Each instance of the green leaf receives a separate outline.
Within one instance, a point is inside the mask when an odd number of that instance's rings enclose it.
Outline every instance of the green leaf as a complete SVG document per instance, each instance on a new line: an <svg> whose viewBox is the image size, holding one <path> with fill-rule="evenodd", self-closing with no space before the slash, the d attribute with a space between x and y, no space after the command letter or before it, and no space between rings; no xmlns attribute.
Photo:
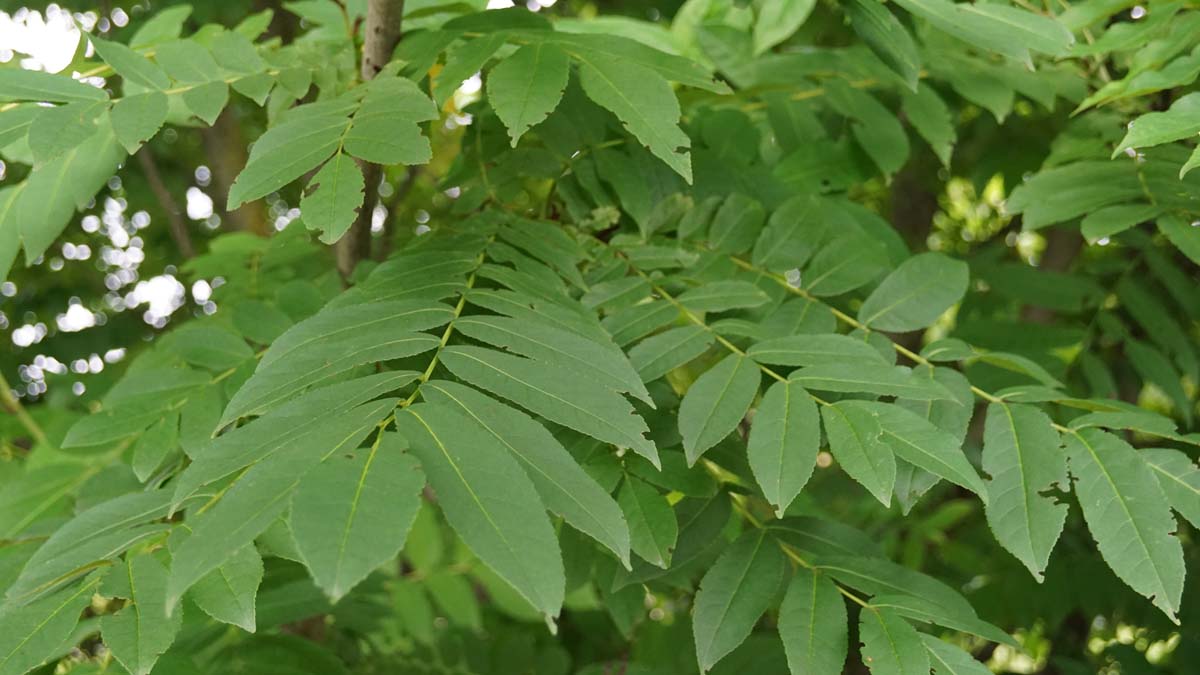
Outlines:
<svg viewBox="0 0 1200 675"><path fill-rule="evenodd" d="M318 385L358 365L415 355L436 347L439 341L431 335L415 332L442 326L453 317L452 309L439 303L417 300L400 300L328 308L293 326L275 340L262 358L254 374L234 395L222 416L222 425L244 416L266 412L307 388Z"/></svg>
<svg viewBox="0 0 1200 675"><path fill-rule="evenodd" d="M1104 207L1087 214L1081 222L1081 232L1090 244L1095 244L1098 240L1118 234L1141 223L1155 219L1163 210L1160 206L1153 204L1146 204L1121 204Z"/></svg>
<svg viewBox="0 0 1200 675"><path fill-rule="evenodd" d="M512 146L516 147L518 141L526 131L540 123L558 106L568 82L569 62L567 54L554 45L539 42L523 46L491 70L487 79L487 95L497 116L503 121L509 132Z"/></svg>
<svg viewBox="0 0 1200 675"><path fill-rule="evenodd" d="M845 603L836 586L827 576L805 567L796 567L779 611L778 631L786 652L789 669L792 673L842 673L849 646L847 615Z"/></svg>
<svg viewBox="0 0 1200 675"><path fill-rule="evenodd" d="M131 465L135 474L140 481L145 482L171 453L178 449L179 414L171 413L152 425L143 433L134 446Z"/></svg>
<svg viewBox="0 0 1200 675"><path fill-rule="evenodd" d="M430 576L424 580L427 589L435 602L452 624L469 628L478 631L482 629L482 615L473 585L467 578L452 571L443 571Z"/></svg>
<svg viewBox="0 0 1200 675"><path fill-rule="evenodd" d="M1162 490L1173 508L1196 527L1200 523L1200 470L1187 455L1178 450L1164 448L1142 449L1140 453L1155 472Z"/></svg>
<svg viewBox="0 0 1200 675"><path fill-rule="evenodd" d="M929 576L883 558L857 555L828 555L819 557L817 566L845 585L875 596L900 594L915 598L921 598L938 606L951 615L975 616L974 610L962 595L945 584Z"/></svg>
<svg viewBox="0 0 1200 675"><path fill-rule="evenodd" d="M839 237L819 250L805 268L799 284L812 295L819 297L836 296L861 287L874 280L889 268L886 248L873 238L863 235L848 235Z"/></svg>
<svg viewBox="0 0 1200 675"><path fill-rule="evenodd" d="M1175 320L1167 304L1160 301L1157 292L1129 276L1125 276L1117 285L1116 289L1118 297L1122 305L1151 338L1168 352L1184 374L1192 378L1200 377L1200 368L1192 342L1187 335L1183 326Z"/></svg>
<svg viewBox="0 0 1200 675"><path fill-rule="evenodd" d="M107 107L107 103L95 102L82 102L47 108L33 120L29 128L28 143L36 166L41 166L68 151L78 147L98 132L97 120Z"/></svg>
<svg viewBox="0 0 1200 675"><path fill-rule="evenodd" d="M851 131L860 146L884 174L889 176L900 170L906 162L910 153L910 146L907 134L897 117L870 94L841 80L829 80L825 85L826 99L834 110L852 120Z"/></svg>
<svg viewBox="0 0 1200 675"><path fill-rule="evenodd" d="M1022 213L1022 225L1025 230L1033 230L1084 215L1103 207L1145 198L1144 189L1131 163L1104 160L1071 163L1044 170L1018 185L1006 199L1005 210L1011 214Z"/></svg>
<svg viewBox="0 0 1200 675"><path fill-rule="evenodd" d="M987 3L955 3L948 0L896 0L901 7L929 21L932 25L974 47L987 49L1029 64L1029 49L1055 56L1064 55L1074 40L1070 31L1053 19L1015 8Z"/></svg>
<svg viewBox="0 0 1200 675"><path fill-rule="evenodd" d="M649 383L690 362L708 350L714 340L713 333L700 326L691 325L673 328L645 339L629 350L629 360L644 382Z"/></svg>
<svg viewBox="0 0 1200 675"><path fill-rule="evenodd" d="M1186 423L1191 424L1193 404L1182 384L1182 378L1169 359L1157 349L1141 341L1130 338L1125 340L1125 352L1131 365L1144 382L1155 385L1167 394Z"/></svg>
<svg viewBox="0 0 1200 675"><path fill-rule="evenodd" d="M882 557L882 550L878 542L871 536L850 526L835 521L807 516L794 516L777 520L767 525L776 537L803 552L809 553L817 557L833 555L856 555L870 557Z"/></svg>
<svg viewBox="0 0 1200 675"><path fill-rule="evenodd" d="M167 89L170 85L170 81L162 68L148 60L145 56L122 44L103 40L93 36L88 36L99 56L112 67L115 72L127 81L146 88L157 90Z"/></svg>
<svg viewBox="0 0 1200 675"><path fill-rule="evenodd" d="M840 392L859 392L885 396L893 396L916 400L953 400L953 395L939 383L928 378L915 375L879 359L874 359L856 364L829 362L804 367L790 374L789 379L813 390Z"/></svg>
<svg viewBox="0 0 1200 675"><path fill-rule="evenodd" d="M1181 167L1178 176L1180 180L1183 180L1186 175L1195 168L1200 167L1200 148L1196 148Z"/></svg>
<svg viewBox="0 0 1200 675"><path fill-rule="evenodd" d="M863 663L867 665L873 675L926 675L931 669L929 657L919 633L906 621L896 614L886 609L865 608L860 614L859 637L862 642L861 654Z"/></svg>
<svg viewBox="0 0 1200 675"><path fill-rule="evenodd" d="M950 110L934 89L927 85L921 85L911 94L906 93L902 100L902 111L907 119L930 146L944 167L949 167L953 148L957 138L957 132L954 124L955 119ZM870 3L875 0L859 0Z"/></svg>
<svg viewBox="0 0 1200 675"><path fill-rule="evenodd" d="M759 363L789 366L812 366L831 363L860 364L864 362L879 366L890 366L875 348L860 339L838 334L825 334L821 335L798 335L767 339L753 345L746 354Z"/></svg>
<svg viewBox="0 0 1200 675"><path fill-rule="evenodd" d="M193 453L195 459L175 480L175 499L177 503L202 486L219 480L282 451L293 450L311 444L325 443L339 431L326 429L331 422L336 422L354 407L397 389L413 381L412 371L392 371L357 378L312 390L251 422L231 430L212 440Z"/></svg>
<svg viewBox="0 0 1200 675"><path fill-rule="evenodd" d="M632 476L627 476L618 494L618 503L628 522L631 545L634 553L653 565L665 569L669 568L678 536L678 526L675 514L665 496L652 486Z"/></svg>
<svg viewBox="0 0 1200 675"><path fill-rule="evenodd" d="M153 555L144 554L130 557L111 568L103 578L99 591L100 595L127 599L127 605L115 613L101 616L100 629L106 646L117 660L133 675L149 675L159 658L172 644L182 624L183 615L180 611L168 616L166 600L167 570Z"/></svg>
<svg viewBox="0 0 1200 675"><path fill-rule="evenodd" d="M753 31L754 56L758 56L790 37L806 20L816 4L816 0L765 0L759 8Z"/></svg>
<svg viewBox="0 0 1200 675"><path fill-rule="evenodd" d="M227 208L231 210L248 201L258 199L279 189L318 166L336 152L350 122L341 114L315 114L294 118L271 128L258 139L252 147L247 165L239 174L230 189Z"/></svg>
<svg viewBox="0 0 1200 675"><path fill-rule="evenodd" d="M252 634L256 629L256 596L264 574L263 560L254 544L248 544L232 554L226 561L202 578L189 590L188 595L197 606L215 620L237 626Z"/></svg>
<svg viewBox="0 0 1200 675"><path fill-rule="evenodd" d="M61 654L65 643L71 636L84 609L88 606L99 581L94 577L79 585L68 588L30 604L24 606L8 604L0 612L0 675L23 675L51 658Z"/></svg>
<svg viewBox="0 0 1200 675"><path fill-rule="evenodd" d="M580 264L589 257L577 240L558 225L549 222L522 218L513 218L511 222L501 227L499 235L503 240L523 250L552 268L576 287L586 290L586 284L579 270Z"/></svg>
<svg viewBox="0 0 1200 675"><path fill-rule="evenodd" d="M216 371L221 371L238 366L254 356L254 352L239 335L229 330L212 325L196 324L192 323L171 334L172 346L187 363Z"/></svg>
<svg viewBox="0 0 1200 675"><path fill-rule="evenodd" d="M882 439L882 429L876 416L865 408L843 401L822 408L821 413L830 451L846 473L861 484L885 506L890 506L897 469L893 451Z"/></svg>
<svg viewBox="0 0 1200 675"><path fill-rule="evenodd" d="M207 48L193 40L174 40L155 47L155 59L171 78L180 83L191 84L213 82L221 79L220 69Z"/></svg>
<svg viewBox="0 0 1200 675"><path fill-rule="evenodd" d="M933 636L922 634L921 638L928 652L934 675L987 675L991 672L986 666L958 647Z"/></svg>
<svg viewBox="0 0 1200 675"><path fill-rule="evenodd" d="M1068 462L1083 515L1105 561L1118 577L1135 591L1148 598L1174 621L1180 606L1185 572L1182 547L1178 538L1172 535L1177 526L1154 471L1134 449L1117 437L1097 429L1084 429L1067 437Z"/></svg>
<svg viewBox="0 0 1200 675"><path fill-rule="evenodd" d="M1176 214L1166 214L1157 220L1158 229L1174 246L1194 263L1200 264L1200 227L1195 227Z"/></svg>
<svg viewBox="0 0 1200 675"><path fill-rule="evenodd" d="M191 5L177 5L164 8L147 17L144 21L138 22L138 28L130 40L130 47L137 49L150 46L178 38L182 31L183 25L191 13L192 9Z"/></svg>
<svg viewBox="0 0 1200 675"><path fill-rule="evenodd" d="M708 233L709 246L714 250L724 253L735 254L747 251L754 245L762 230L766 219L766 212L758 200L735 191L723 201L713 216Z"/></svg>
<svg viewBox="0 0 1200 675"><path fill-rule="evenodd" d="M420 404L406 409L397 416L397 429L409 442L439 498L439 504L457 533L478 557L551 621L560 611L564 595L564 573L557 540L536 490L519 465L482 427L445 406L434 404Z"/></svg>
<svg viewBox="0 0 1200 675"><path fill-rule="evenodd" d="M653 405L640 377L623 353L613 345L607 345L549 325L507 317L487 316L468 316L455 321L455 330L480 341L509 350L543 363L559 371L572 371L617 392L628 392L646 403Z"/></svg>
<svg viewBox="0 0 1200 675"><path fill-rule="evenodd" d="M1073 429L1078 429L1090 427L1102 427L1112 429L1124 429L1137 431L1166 438L1179 438L1174 421L1167 417L1141 409L1134 409L1119 411L1103 410L1083 415L1072 419L1069 426Z"/></svg>
<svg viewBox="0 0 1200 675"><path fill-rule="evenodd" d="M657 469L647 461L640 458L631 458L624 464L627 471L660 488L683 495L704 498L710 497L717 493L717 481L704 467L694 466L689 467L682 451L674 450L663 454L663 465L661 469Z"/></svg>
<svg viewBox="0 0 1200 675"><path fill-rule="evenodd" d="M761 379L759 368L752 360L737 354L728 356L697 379L687 391L680 405L678 417L679 428L683 438L683 446L690 466L694 464L704 452L722 440L738 427L756 396Z"/></svg>
<svg viewBox="0 0 1200 675"><path fill-rule="evenodd" d="M481 70L497 51L507 40L507 35L502 32L488 32L479 37L471 38L448 51L445 64L432 81L432 87L437 104L442 107L459 88L463 82Z"/></svg>
<svg viewBox="0 0 1200 675"><path fill-rule="evenodd" d="M999 542L1019 559L1040 583L1051 552L1062 531L1069 508L1042 494L1053 487L1068 488L1067 468L1058 433L1053 429L1051 419L1036 407L1026 404L992 403L988 408L982 457L984 471L992 477L986 484L989 497L986 509L988 523Z"/></svg>
<svg viewBox="0 0 1200 675"><path fill-rule="evenodd" d="M19 229L19 223L16 216L20 196L27 184L23 182L16 185L0 189L0 278L8 279L11 268L21 247L21 237ZM4 120L0 117L0 126ZM0 136L4 131L0 130Z"/></svg>
<svg viewBox="0 0 1200 675"><path fill-rule="evenodd" d="M0 111L0 149L5 148L26 136L33 119L43 112L44 108L35 104L23 104Z"/></svg>
<svg viewBox="0 0 1200 675"><path fill-rule="evenodd" d="M229 85L222 81L214 81L194 85L182 92L181 97L185 107L197 117L210 126L214 125L218 116L228 103L229 97Z"/></svg>
<svg viewBox="0 0 1200 675"><path fill-rule="evenodd" d="M965 439L975 406L975 400L970 383L960 372L949 368L920 366L914 370L915 376L928 378L939 383L953 395L953 400L920 401L898 400L897 404L908 409L930 421L936 426L945 430L957 439Z"/></svg>
<svg viewBox="0 0 1200 675"><path fill-rule="evenodd" d="M748 459L754 475L768 502L775 506L777 516L781 517L812 475L820 443L820 424L816 405L807 391L797 384L789 382L776 382L767 391L754 415L747 446Z"/></svg>
<svg viewBox="0 0 1200 675"><path fill-rule="evenodd" d="M933 624L984 638L991 641L1015 647L1020 646L1013 638L996 627L977 618L973 613L954 607L946 607L923 597L904 594L888 594L880 593L871 599L871 607L887 609L910 619Z"/></svg>
<svg viewBox="0 0 1200 675"><path fill-rule="evenodd" d="M187 400L188 391L165 394L161 396L137 399L123 404L117 404L82 418L69 429L61 447L82 447L99 445L137 434L170 413L179 409Z"/></svg>
<svg viewBox="0 0 1200 675"><path fill-rule="evenodd" d="M787 200L773 211L753 248L752 261L755 266L778 272L782 272L803 266L812 256L825 233L827 226L822 210L822 202L813 195L801 195Z"/></svg>
<svg viewBox="0 0 1200 675"><path fill-rule="evenodd" d="M288 508L292 494L303 476L328 456L353 450L395 405L397 400L391 399L364 404L325 418L317 418L318 428L287 444L286 448L250 465L208 510L190 516L192 533L177 549L173 557L167 595L167 605L172 608L184 593L213 570L218 568L274 523ZM188 490L181 478L177 493ZM294 417L289 419L295 427L297 421Z"/></svg>
<svg viewBox="0 0 1200 675"><path fill-rule="evenodd" d="M980 352L976 358L982 362L1030 377L1049 387L1062 387L1062 383L1051 375L1048 371L1036 362L1022 355L1000 352Z"/></svg>
<svg viewBox="0 0 1200 675"><path fill-rule="evenodd" d="M11 215L18 220L21 239L27 261L32 261L47 251L78 209L85 208L97 192L113 174L125 156L110 126L101 116L100 130L80 145L72 148L30 174Z"/></svg>
<svg viewBox="0 0 1200 675"><path fill-rule="evenodd" d="M680 239L688 239L699 234L707 232L713 216L716 211L725 200L721 197L715 195L706 198L694 204L692 209L686 211L681 217L677 227L677 234Z"/></svg>
<svg viewBox="0 0 1200 675"><path fill-rule="evenodd" d="M429 141L422 133L419 123L438 119L438 110L430 99L410 80L393 77L382 77L372 80L345 136L344 150L351 155L368 162L386 165L400 164L417 165L427 163L432 156Z"/></svg>
<svg viewBox="0 0 1200 675"><path fill-rule="evenodd" d="M917 92L921 66L920 56L911 35L893 14L879 0L850 0L844 7L854 31L881 60L913 91Z"/></svg>
<svg viewBox="0 0 1200 675"><path fill-rule="evenodd" d="M1127 124L1127 132L1112 154L1113 159L1127 150L1154 146L1187 138L1194 138L1200 131L1200 91L1182 96L1173 102L1168 110L1143 114Z"/></svg>
<svg viewBox="0 0 1200 675"><path fill-rule="evenodd" d="M858 320L873 329L896 332L905 332L928 327L949 308L961 300L967 289L969 273L967 264L938 253L930 252L911 257L890 274L865 300L858 313Z"/></svg>
<svg viewBox="0 0 1200 675"><path fill-rule="evenodd" d="M626 130L690 184L692 180L692 169L690 156L687 151L690 147L690 139L678 126L681 115L679 104L669 83L655 72L635 63L588 58L581 62L579 70L581 86L591 99L617 116Z"/></svg>
<svg viewBox="0 0 1200 675"><path fill-rule="evenodd" d="M935 426L924 418L900 406L878 402L850 401L846 405L860 407L877 416L883 432L882 441L891 447L896 456L917 466L974 492L986 503L988 502L986 486L963 454L960 442L949 433Z"/></svg>
<svg viewBox="0 0 1200 675"><path fill-rule="evenodd" d="M581 304L588 309L616 309L639 304L638 302L649 294L649 283L640 277L632 276L627 276L608 280L593 285L580 299ZM677 313L673 309L672 318ZM648 311L648 307L641 311ZM613 330L614 335L618 332Z"/></svg>
<svg viewBox="0 0 1200 675"><path fill-rule="evenodd" d="M782 551L765 530L757 530L744 535L726 549L701 580L695 599L693 626L697 657L702 672L706 672L723 657L731 652L747 638L758 620L771 604L782 582L788 563Z"/></svg>
<svg viewBox="0 0 1200 675"><path fill-rule="evenodd" d="M308 229L321 231L320 240L328 245L339 240L355 221L363 204L365 185L363 175L353 159L342 152L337 152L311 179L300 202L303 221Z"/></svg>
<svg viewBox="0 0 1200 675"><path fill-rule="evenodd" d="M43 71L25 69L19 67L0 69L0 102L26 101L63 103L97 101L104 101L108 99L107 93L102 89L82 82L65 75L55 75Z"/></svg>
<svg viewBox="0 0 1200 675"><path fill-rule="evenodd" d="M644 421L620 395L579 378L559 377L543 368L535 361L483 348L468 346L452 346L441 351L441 360L452 373L470 383L508 399L532 412L601 441L632 449L658 466L658 455L655 443L644 436L648 431Z"/></svg>
<svg viewBox="0 0 1200 675"><path fill-rule="evenodd" d="M384 434L370 449L337 454L329 457L302 479L292 498L290 524L297 548L318 586L336 603L373 570L396 556L402 547L420 504L420 493L426 482L417 461L405 452L405 441L394 434Z"/></svg>
<svg viewBox="0 0 1200 675"><path fill-rule="evenodd" d="M485 290L473 289L467 296L467 302L516 319L553 325L564 330L584 336L602 344L611 342L612 338L591 313L580 312L578 307L571 307L510 290Z"/></svg>
<svg viewBox="0 0 1200 675"><path fill-rule="evenodd" d="M167 95L160 92L148 92L122 98L112 107L111 116L113 131L123 147L130 153L137 152L141 145L155 135L166 120L169 110Z"/></svg>
<svg viewBox="0 0 1200 675"><path fill-rule="evenodd" d="M684 292L678 298L680 304L695 312L718 312L741 308L748 308L760 306L768 302L769 298L765 292L750 282L737 280L721 280L710 282Z"/></svg>
<svg viewBox="0 0 1200 675"><path fill-rule="evenodd" d="M649 69L666 80L720 94L729 93L730 89L722 82L714 80L710 69L688 58L670 54L632 39L615 34L570 34L563 31L548 31L537 33L526 33L531 39L535 34L538 39L556 44L583 63L603 62L610 63L615 67Z"/></svg>
<svg viewBox="0 0 1200 675"><path fill-rule="evenodd" d="M622 347L632 342L672 323L680 317L680 312L675 306L664 300L658 300L633 305L611 314L603 320L602 325L612 336L614 342Z"/></svg>
<svg viewBox="0 0 1200 675"><path fill-rule="evenodd" d="M435 618L431 602L424 589L426 585L422 582L401 577L391 588L391 598L398 622L406 634L420 643L432 643Z"/></svg>
<svg viewBox="0 0 1200 675"><path fill-rule="evenodd" d="M138 542L168 530L170 526L158 521L166 516L170 506L170 490L129 493L101 503L82 512L56 530L35 552L17 578L5 592L11 604L23 604L39 592L52 589L56 584L72 580L99 566L94 563L113 559ZM52 481L50 475L32 473L25 480L36 481L60 494L78 489L79 480L65 484ZM21 503L23 516L37 511L35 506Z"/></svg>
<svg viewBox="0 0 1200 675"><path fill-rule="evenodd" d="M619 507L612 497L587 474L554 436L532 418L469 387L451 382L432 380L421 386L422 395L427 401L448 407L479 424L516 458L533 484L546 508L562 517L572 526L609 548L627 567L629 563L630 533Z"/></svg>
<svg viewBox="0 0 1200 675"><path fill-rule="evenodd" d="M268 25L272 17L268 11L248 18L234 30L221 32L212 38L208 45L216 62L226 71L237 73L259 73L267 67L259 56L252 40L262 32L256 28L249 29L250 35L245 35L241 32L248 22L252 21L255 16L265 19Z"/></svg>

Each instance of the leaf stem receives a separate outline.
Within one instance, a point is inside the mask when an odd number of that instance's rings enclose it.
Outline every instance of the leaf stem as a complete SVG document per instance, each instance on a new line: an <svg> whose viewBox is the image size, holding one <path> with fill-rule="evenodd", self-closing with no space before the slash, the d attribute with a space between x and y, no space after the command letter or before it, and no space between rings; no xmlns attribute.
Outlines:
<svg viewBox="0 0 1200 675"><path fill-rule="evenodd" d="M0 403L6 411L14 415L37 445L49 446L50 444L44 431L30 415L21 403L13 394L12 388L2 374L0 374Z"/></svg>
<svg viewBox="0 0 1200 675"><path fill-rule="evenodd" d="M742 518L758 529L770 529L750 512L746 504L744 495L732 492L728 492L734 508ZM788 557L797 565L821 574L821 568L805 559L799 550L778 538L772 537ZM862 607L869 607L868 602L840 584L835 582L835 586L841 594ZM710 462L706 462L706 467L711 471Z"/></svg>
<svg viewBox="0 0 1200 675"><path fill-rule="evenodd" d="M703 320L657 283L648 275L637 267L621 252L614 249L615 253L624 260L629 268L646 282L654 292L673 306L687 319L696 326L700 327L714 336L715 340L732 353L742 357L747 357L747 353L716 332ZM760 370L777 381L786 382L787 378L767 367L759 364Z"/></svg>
<svg viewBox="0 0 1200 675"><path fill-rule="evenodd" d="M806 291L791 284L782 276L754 265L735 256L729 256L733 263L743 269L769 278L793 294L824 306L839 320L856 329L869 333L874 332L869 327L848 314L822 301ZM893 340L884 333L879 333L886 337L896 352L918 364L931 367L935 366L929 359ZM1005 403L1004 399L971 384L970 389L973 394L990 403ZM1052 422L1054 428L1063 433L1074 433L1074 430Z"/></svg>
<svg viewBox="0 0 1200 675"><path fill-rule="evenodd" d="M419 377L413 391L405 400L398 404L396 408L404 408L412 404L419 393L420 386L428 382L439 361L442 350L446 347L454 329L454 323L461 315L465 307L467 296L476 282L478 270L485 260L487 247L494 241L494 235L489 237L481 252L477 256L475 263L475 268L468 277L466 284L454 309L453 314L444 331L435 352L426 369ZM388 423L394 418L394 414L380 424Z"/></svg>

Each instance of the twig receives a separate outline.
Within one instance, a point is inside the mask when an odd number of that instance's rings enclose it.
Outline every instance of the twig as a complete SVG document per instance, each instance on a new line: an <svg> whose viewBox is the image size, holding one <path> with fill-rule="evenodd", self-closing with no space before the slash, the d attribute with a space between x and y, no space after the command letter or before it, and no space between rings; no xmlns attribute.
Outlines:
<svg viewBox="0 0 1200 675"><path fill-rule="evenodd" d="M404 0L369 0L364 31L364 40L360 70L360 78L365 82L374 78L390 60L391 55L400 39ZM345 284L349 279L356 265L370 254L370 228L375 204L378 199L378 187L382 172L379 165L356 160L365 178L365 192L362 206L352 227L336 244L337 268Z"/></svg>
<svg viewBox="0 0 1200 675"><path fill-rule="evenodd" d="M385 260L394 249L397 212L414 186L421 169L415 166L411 166L407 168L404 180L396 189L387 206L388 215L383 226L383 234L378 246L374 252L373 258L378 261Z"/></svg>
<svg viewBox="0 0 1200 675"><path fill-rule="evenodd" d="M37 423L28 413L17 398L13 395L11 387L4 377L0 373L0 403L6 411L14 415L29 434L32 439L39 445L49 446L50 444L45 433Z"/></svg>
<svg viewBox="0 0 1200 675"><path fill-rule="evenodd" d="M143 145L141 149L136 153L146 179L159 204L166 215L170 235L182 257L187 260L195 256L195 250L187 229L187 225L182 217L180 207L163 182L155 160L148 145Z"/></svg>

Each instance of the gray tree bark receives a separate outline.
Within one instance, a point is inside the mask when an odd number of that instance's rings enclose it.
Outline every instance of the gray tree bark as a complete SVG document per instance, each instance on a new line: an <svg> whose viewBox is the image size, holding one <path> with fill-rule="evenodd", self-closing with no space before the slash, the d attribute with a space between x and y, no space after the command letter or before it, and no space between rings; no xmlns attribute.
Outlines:
<svg viewBox="0 0 1200 675"><path fill-rule="evenodd" d="M364 82L373 79L388 62L400 38L404 0L369 0L366 21L364 27L364 42L360 67L360 76ZM379 165L358 161L365 180L365 191L363 204L353 225L336 245L337 267L344 281L348 280L357 264L369 256L371 240L370 228L374 207L378 197L378 187L382 174L382 169Z"/></svg>

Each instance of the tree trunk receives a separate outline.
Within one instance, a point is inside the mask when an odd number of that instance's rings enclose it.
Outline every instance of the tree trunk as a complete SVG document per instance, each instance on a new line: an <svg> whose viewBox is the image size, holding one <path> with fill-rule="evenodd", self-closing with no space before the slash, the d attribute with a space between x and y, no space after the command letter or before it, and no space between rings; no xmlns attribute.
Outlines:
<svg viewBox="0 0 1200 675"><path fill-rule="evenodd" d="M364 42L359 74L363 81L370 81L387 64L400 38L404 0L369 0L364 31ZM365 191L363 204L353 225L336 245L337 268L344 281L348 280L357 264L370 255L370 228L373 212L378 196L378 187L382 174L381 166L358 161L365 179Z"/></svg>
<svg viewBox="0 0 1200 675"><path fill-rule="evenodd" d="M202 128L201 133L212 178L211 194L215 208L224 220L238 230L250 232L262 236L269 235L271 228L262 199L249 202L231 212L225 211L228 192L237 175L247 163L248 157L247 147L234 106L230 105L223 110L211 127Z"/></svg>
<svg viewBox="0 0 1200 675"><path fill-rule="evenodd" d="M1067 272L1082 249L1084 241L1079 230L1073 227L1060 225L1045 231L1046 247L1038 266L1043 270L1055 272ZM1021 313L1023 320L1036 323L1049 324L1055 320L1056 314L1052 309L1035 306L1024 306Z"/></svg>
<svg viewBox="0 0 1200 675"><path fill-rule="evenodd" d="M182 210L162 180L159 170L148 145L144 145L136 154L145 178L166 216L169 233L181 257L186 260L195 256L195 250L188 231L186 222L182 216Z"/></svg>

